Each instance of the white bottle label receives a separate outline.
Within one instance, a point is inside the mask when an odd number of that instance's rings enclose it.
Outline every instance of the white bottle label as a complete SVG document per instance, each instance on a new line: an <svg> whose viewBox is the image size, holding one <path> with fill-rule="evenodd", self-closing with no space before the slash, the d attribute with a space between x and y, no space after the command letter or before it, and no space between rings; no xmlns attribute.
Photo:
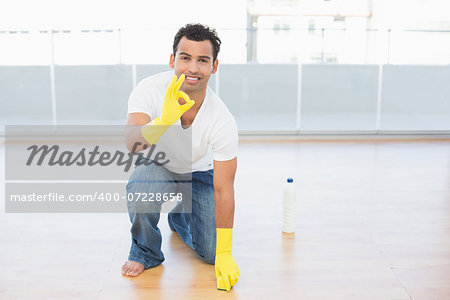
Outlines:
<svg viewBox="0 0 450 300"><path fill-rule="evenodd" d="M282 231L286 233L291 233L295 232L295 222L296 200L296 193L295 186L293 182L287 183L284 189L283 196L283 227Z"/></svg>

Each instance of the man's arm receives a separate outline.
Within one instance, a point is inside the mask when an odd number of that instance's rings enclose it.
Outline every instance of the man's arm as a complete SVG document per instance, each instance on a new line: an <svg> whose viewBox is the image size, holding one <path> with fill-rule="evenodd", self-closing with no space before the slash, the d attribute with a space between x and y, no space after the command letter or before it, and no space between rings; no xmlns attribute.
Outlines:
<svg viewBox="0 0 450 300"><path fill-rule="evenodd" d="M127 124L125 136L127 149L131 152L136 142L142 143L135 149L135 153L142 151L144 146L145 145L149 146L148 142L143 138L141 131L141 127L151 121L151 118L147 114L143 113L129 113L127 119Z"/></svg>
<svg viewBox="0 0 450 300"><path fill-rule="evenodd" d="M234 181L237 164L237 158L227 161L214 161L214 196L215 206L216 236L216 250L215 269L217 281L217 289L221 290L228 291L235 285L239 278L240 272L237 264L232 255L232 231L234 216Z"/></svg>
<svg viewBox="0 0 450 300"><path fill-rule="evenodd" d="M237 158L227 161L214 161L214 190L215 212L215 220L217 228L232 228L234 219L234 182L237 165Z"/></svg>

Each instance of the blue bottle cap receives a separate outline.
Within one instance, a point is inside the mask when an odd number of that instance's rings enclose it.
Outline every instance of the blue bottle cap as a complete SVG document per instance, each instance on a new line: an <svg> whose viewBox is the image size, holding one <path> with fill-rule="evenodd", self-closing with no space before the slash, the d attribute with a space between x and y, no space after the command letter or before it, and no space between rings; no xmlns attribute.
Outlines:
<svg viewBox="0 0 450 300"><path fill-rule="evenodd" d="M289 177L288 179L287 177L287 182L289 183L293 183L293 178Z"/></svg>

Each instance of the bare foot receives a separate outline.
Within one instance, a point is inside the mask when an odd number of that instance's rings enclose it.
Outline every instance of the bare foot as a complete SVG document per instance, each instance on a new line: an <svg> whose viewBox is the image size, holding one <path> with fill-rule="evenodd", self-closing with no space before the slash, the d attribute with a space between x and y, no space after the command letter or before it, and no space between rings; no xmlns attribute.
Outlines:
<svg viewBox="0 0 450 300"><path fill-rule="evenodd" d="M127 260L122 267L122 274L128 276L135 277L141 274L145 269L145 267L141 264L137 262Z"/></svg>

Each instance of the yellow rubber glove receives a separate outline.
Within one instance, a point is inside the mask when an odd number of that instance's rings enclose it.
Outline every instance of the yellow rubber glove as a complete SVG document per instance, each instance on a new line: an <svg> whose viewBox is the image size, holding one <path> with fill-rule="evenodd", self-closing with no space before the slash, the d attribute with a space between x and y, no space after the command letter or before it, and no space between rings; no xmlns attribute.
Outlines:
<svg viewBox="0 0 450 300"><path fill-rule="evenodd" d="M191 100L188 95L180 90L185 78L183 73L178 80L175 74L166 91L161 116L153 120L141 128L142 136L151 144L155 144L166 131L172 125L188 110L195 104L195 101ZM178 99L183 98L186 103L182 105L179 104Z"/></svg>
<svg viewBox="0 0 450 300"><path fill-rule="evenodd" d="M232 247L232 228L216 228L217 237L216 242L216 248L215 269L217 281L217 289L220 290L228 291L235 285L239 278L240 272L238 266L231 253Z"/></svg>

